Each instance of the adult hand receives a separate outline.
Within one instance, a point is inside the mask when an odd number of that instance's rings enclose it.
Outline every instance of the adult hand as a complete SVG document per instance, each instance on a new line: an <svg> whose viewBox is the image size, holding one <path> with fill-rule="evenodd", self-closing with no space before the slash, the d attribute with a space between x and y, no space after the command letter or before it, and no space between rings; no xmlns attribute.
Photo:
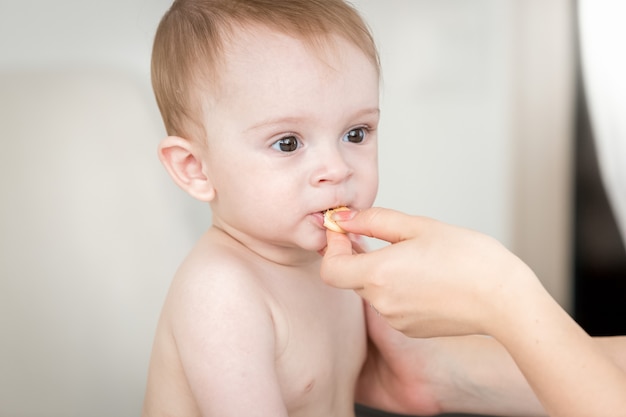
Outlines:
<svg viewBox="0 0 626 417"><path fill-rule="evenodd" d="M387 241L392 245L367 253L354 253L350 239L346 235L327 231L328 244L322 264L321 275L325 282L335 287L354 289L376 309L393 327L409 336L418 337L498 333L497 326L508 327L506 314L510 309L510 303L525 299L518 297L528 291L543 290L532 271L521 261L496 240L483 234L418 216L412 216L388 209L373 208L358 212L336 212L335 219L342 228L349 233L364 235Z"/></svg>
<svg viewBox="0 0 626 417"><path fill-rule="evenodd" d="M349 237L329 231L327 249L322 263L321 276L328 284L343 288L352 288L373 305L391 326L412 337L427 337L478 334L490 334L507 350L544 406L549 415L573 417L594 415L621 416L626 405L626 374L616 363L550 296L527 266L495 240L482 234L421 217L411 216L387 209L375 208L358 213L337 212L336 220L346 232L374 237L388 241L391 245L369 253L353 253ZM405 343L398 345L381 343L382 337L377 337L369 316L368 331L379 352L373 381L382 380L381 375L397 375L398 364L407 363L417 351ZM425 386L423 382L411 382L409 373L399 384L411 387ZM495 366L499 373L510 376L514 366ZM489 361L494 364L489 355L470 361L484 365ZM505 391L510 390L515 398L520 391L505 384ZM404 353L401 360L391 356L396 352ZM467 357L467 349L461 349L460 359ZM411 402L410 387L403 396ZM472 349L474 353L484 349ZM502 377L491 380L506 380Z"/></svg>

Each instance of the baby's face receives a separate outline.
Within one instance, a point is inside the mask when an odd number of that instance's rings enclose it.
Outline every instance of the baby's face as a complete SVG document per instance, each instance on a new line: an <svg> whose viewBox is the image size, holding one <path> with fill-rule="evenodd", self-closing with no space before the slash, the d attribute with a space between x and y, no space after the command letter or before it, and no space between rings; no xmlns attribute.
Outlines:
<svg viewBox="0 0 626 417"><path fill-rule="evenodd" d="M377 154L377 130L379 119L378 74L374 65L358 48L340 38L333 38L337 46L322 55L295 39L263 28L255 28L235 39L227 48L226 68L221 73L219 94L207 103L204 122L209 136L206 157L209 176L216 190L216 197L212 203L213 222L249 245L263 252L287 248L298 250L316 251L324 247L326 242L321 211L338 206L347 206L358 209L369 207L374 202L378 183Z"/></svg>

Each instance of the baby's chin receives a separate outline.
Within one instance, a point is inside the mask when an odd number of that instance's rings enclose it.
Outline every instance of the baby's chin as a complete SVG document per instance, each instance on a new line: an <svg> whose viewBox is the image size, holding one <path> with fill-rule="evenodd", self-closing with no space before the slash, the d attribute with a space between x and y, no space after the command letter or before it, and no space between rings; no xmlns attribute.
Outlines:
<svg viewBox="0 0 626 417"><path fill-rule="evenodd" d="M316 239L312 239L310 243L302 246L302 249L312 252L312 253L323 254L327 246L326 229L321 229L318 238L316 235ZM318 235L317 231L315 234Z"/></svg>
<svg viewBox="0 0 626 417"><path fill-rule="evenodd" d="M282 252L287 256L302 257L306 257L312 254L316 254L321 250L326 247L327 243L326 234L326 229L318 226L301 229L289 236L275 236L266 242L276 250Z"/></svg>
<svg viewBox="0 0 626 417"><path fill-rule="evenodd" d="M311 252L314 252L323 256L323 254L325 251L327 247L327 241L325 237L324 237L323 241L322 241L315 245L311 248ZM324 234L326 233L325 229L324 231L323 230Z"/></svg>

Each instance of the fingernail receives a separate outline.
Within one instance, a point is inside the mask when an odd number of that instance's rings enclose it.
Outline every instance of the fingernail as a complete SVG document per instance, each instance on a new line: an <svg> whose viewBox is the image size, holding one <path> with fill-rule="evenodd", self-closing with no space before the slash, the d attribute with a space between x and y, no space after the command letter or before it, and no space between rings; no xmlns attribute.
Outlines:
<svg viewBox="0 0 626 417"><path fill-rule="evenodd" d="M331 215L332 220L337 221L345 221L350 220L355 217L356 212L351 210L344 210L342 211L336 211L333 213Z"/></svg>

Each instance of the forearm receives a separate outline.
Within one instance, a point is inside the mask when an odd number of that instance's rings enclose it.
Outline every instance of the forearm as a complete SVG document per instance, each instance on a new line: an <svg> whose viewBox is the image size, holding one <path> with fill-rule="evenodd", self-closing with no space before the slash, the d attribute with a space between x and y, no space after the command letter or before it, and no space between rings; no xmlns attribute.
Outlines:
<svg viewBox="0 0 626 417"><path fill-rule="evenodd" d="M426 415L454 412L507 416L548 416L535 391L552 411L552 416L579 416L599 415L608 416L625 408L616 404L626 391L622 383L625 373L605 379L603 368L620 366L626 373L626 337L589 338L558 305L542 302L536 297L528 297L533 303L526 312L517 311L518 319L506 318L509 313L501 312L499 321L510 324L495 334L505 342L507 348L492 336L470 336L417 339L405 338L392 330L368 307L370 337L374 336L381 351L372 347L370 358L360 381L359 400L369 405L398 413ZM600 395L608 385L606 400ZM578 408L582 401L588 408ZM607 411L602 410L603 404L607 405ZM599 356L602 365L596 365ZM531 310L537 304L539 309Z"/></svg>
<svg viewBox="0 0 626 417"><path fill-rule="evenodd" d="M623 381L626 374L626 336L590 338L576 330L584 340L583 344L589 352L580 351L580 343L570 337L555 335L560 340L552 343L571 343L556 350L553 346L547 346L547 352L541 353L530 334L524 335L520 328L519 334L523 345L518 347L522 352L518 353L511 347L539 395L548 407L552 407L552 416L581 416L596 415L601 411L606 416L623 414L624 406L618 405L626 395ZM431 376L431 382L436 392L437 401L442 412L459 412L492 415L523 416L544 416L548 415L528 381L504 346L493 338L482 336L459 337L435 339L437 354L432 357L431 369L439 369L440 373ZM589 409L579 408L580 402L588 404ZM547 357L544 362L539 362L539 355ZM614 382L608 381L607 376L613 375ZM607 359L620 369L606 363ZM579 361L578 356L589 362ZM600 409L606 403L606 411ZM564 366L565 371L556 369ZM597 364L598 356L602 364ZM570 404L573 410L567 408Z"/></svg>
<svg viewBox="0 0 626 417"><path fill-rule="evenodd" d="M525 378L510 355L502 345L492 337L484 336L465 336L437 339L438 351L437 355L433 355L439 363L437 367L441 371L439 376L435 376L438 399L442 412L458 412L488 415L497 415L533 417L547 415Z"/></svg>
<svg viewBox="0 0 626 417"><path fill-rule="evenodd" d="M394 413L408 415L432 415L444 413L465 413L519 417L538 417L547 415L520 371L506 350L494 338L483 336L463 336L422 339L405 339L392 350L371 352L360 378L356 398L357 402Z"/></svg>
<svg viewBox="0 0 626 417"><path fill-rule="evenodd" d="M599 346L606 355L613 360L614 363L626 373L626 336L610 336L608 337L595 337L594 339Z"/></svg>
<svg viewBox="0 0 626 417"><path fill-rule="evenodd" d="M581 417L594 415L611 416L622 416L626 407L626 374L617 364L624 365L624 353L620 355L614 344L606 340L595 340L588 336L538 283L528 289L532 303L524 303L522 298L516 297L520 302L516 304L513 298L504 301L511 304L503 314L502 325L492 333L503 345L513 358L544 406L551 416ZM609 355L616 355L616 360L612 359Z"/></svg>

